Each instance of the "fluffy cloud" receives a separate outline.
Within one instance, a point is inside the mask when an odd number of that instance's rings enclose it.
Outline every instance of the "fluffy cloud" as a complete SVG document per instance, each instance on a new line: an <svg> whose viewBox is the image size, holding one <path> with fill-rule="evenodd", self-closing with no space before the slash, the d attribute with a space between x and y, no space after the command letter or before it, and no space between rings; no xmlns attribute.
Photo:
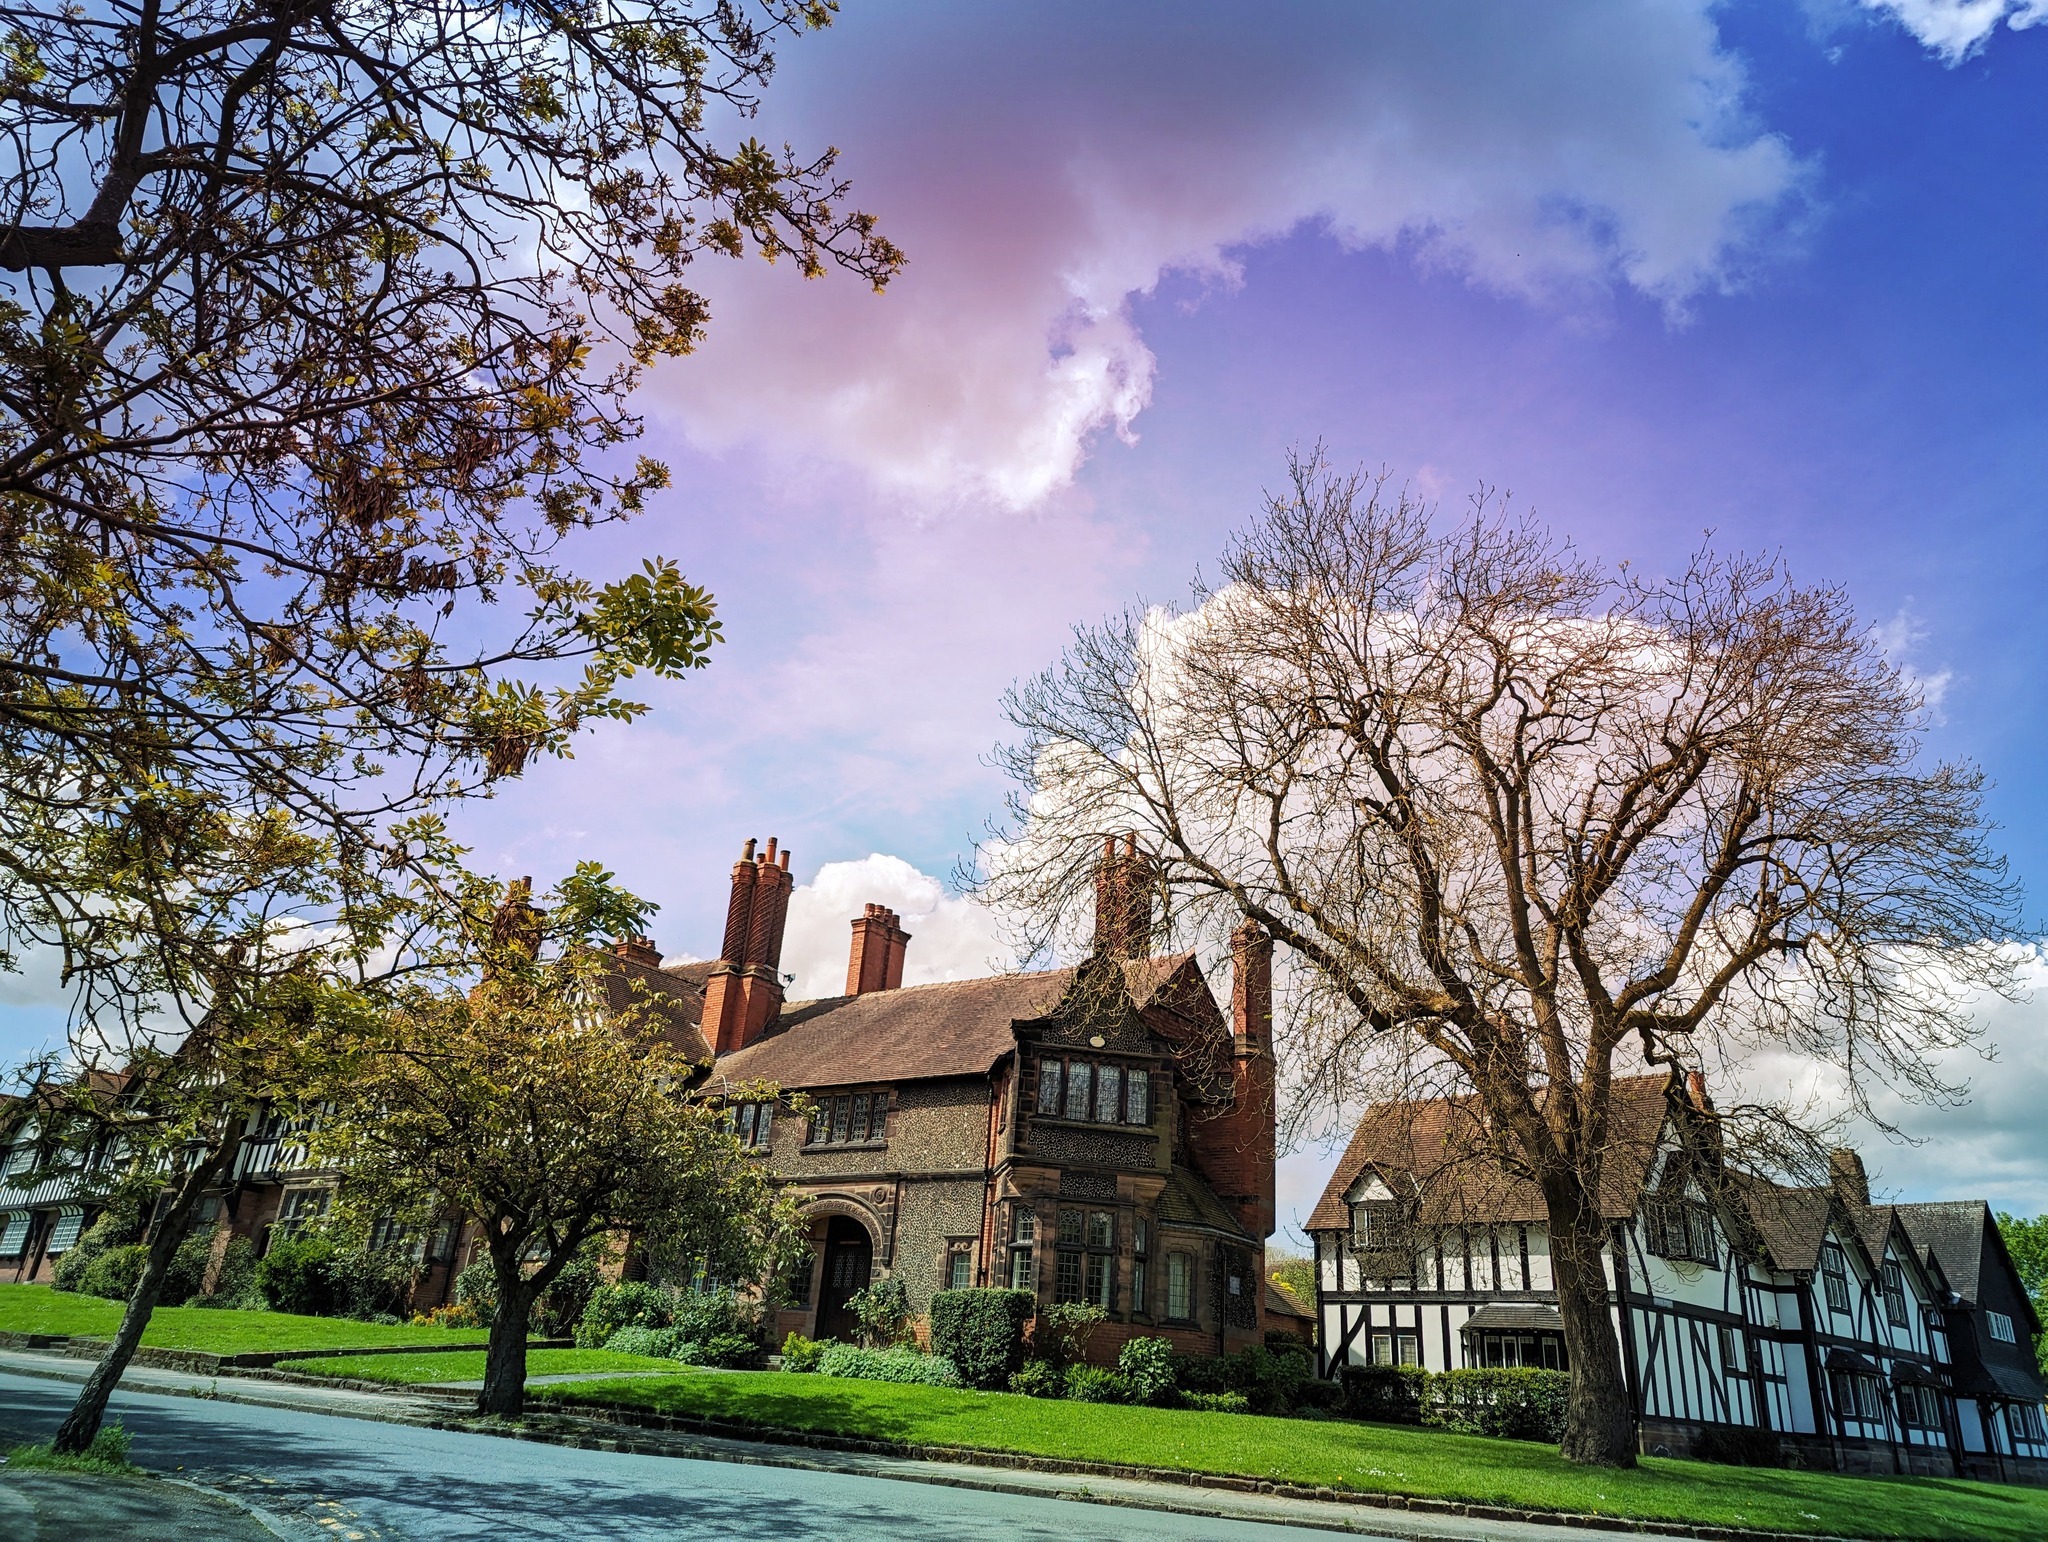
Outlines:
<svg viewBox="0 0 2048 1542"><path fill-rule="evenodd" d="M1159 5L859 6L823 38L787 48L763 126L765 138L842 145L859 200L910 253L910 267L882 298L838 278L807 285L758 263L704 273L717 318L698 366L665 372L655 388L700 445L747 444L860 467L884 489L938 503L964 498L1026 508L1069 480L1099 433L1130 434L1154 387L1155 365L1130 305L1175 271L1230 285L1245 246L1317 222L1345 245L1393 248L1497 292L1543 299L1625 287L1670 306L1734 281L1760 234L1791 202L1804 172L1786 145L1748 120L1742 66L1720 45L1706 0L1619 8L1309 6L1283 12Z"/></svg>
<svg viewBox="0 0 2048 1542"><path fill-rule="evenodd" d="M844 990L850 942L850 923L869 902L894 908L912 939L906 954L904 984L912 985L982 976L1003 968L1006 955L997 921L987 909L969 899L948 895L940 882L897 857L874 853L862 859L825 864L810 883L798 886L791 895L783 954L783 969L795 976L788 993L792 1000L838 995Z"/></svg>
<svg viewBox="0 0 2048 1542"><path fill-rule="evenodd" d="M2048 22L2048 0L1859 0L1865 10L1888 15L1952 68L1984 46L2002 19L2014 31Z"/></svg>

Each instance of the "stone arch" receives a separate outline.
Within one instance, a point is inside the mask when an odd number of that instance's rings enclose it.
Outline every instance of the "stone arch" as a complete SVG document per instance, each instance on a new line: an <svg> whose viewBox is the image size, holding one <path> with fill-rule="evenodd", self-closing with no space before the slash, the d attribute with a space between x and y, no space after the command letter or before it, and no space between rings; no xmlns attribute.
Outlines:
<svg viewBox="0 0 2048 1542"><path fill-rule="evenodd" d="M840 1190L808 1196L803 1203L804 1214L810 1218L844 1217L856 1221L867 1231L873 1244L875 1263L883 1269L889 1269L893 1262L893 1227L890 1223L891 1217L864 1196Z"/></svg>

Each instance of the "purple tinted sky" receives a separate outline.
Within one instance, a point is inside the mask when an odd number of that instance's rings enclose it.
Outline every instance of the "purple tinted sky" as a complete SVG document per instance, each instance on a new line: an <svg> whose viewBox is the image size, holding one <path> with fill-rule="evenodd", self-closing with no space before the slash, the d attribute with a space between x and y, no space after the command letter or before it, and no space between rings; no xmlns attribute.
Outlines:
<svg viewBox="0 0 2048 1542"><path fill-rule="evenodd" d="M1939 691L1934 749L1985 764L2005 845L2034 897L2048 889L2042 762L2044 385L2048 385L2048 28L2028 28L2042 0L1968 9L1939 0L1579 7L902 6L851 0L839 26L786 47L762 133L839 146L858 198L910 252L911 268L887 296L759 268L707 274L717 313L708 347L649 388L650 439L677 469L677 488L640 524L591 543L583 566L599 574L661 550L717 592L731 640L702 678L656 691L649 722L608 732L461 821L488 866L546 877L589 855L662 904L656 936L672 952L714 949L725 867L745 836L782 836L808 889L791 944L801 989L836 989L845 920L865 897L891 901L913 918L912 977L979 971L994 951L986 926L938 888L1004 790L979 758L998 734L1001 688L1054 657L1068 626L1135 598L1174 599L1280 474L1287 447L1325 440L1336 461L1382 466L1450 506L1491 482L1599 555L1668 567L1711 529L1722 544L1782 551L1799 577L1839 582ZM1872 1151L1881 1179L1919 1198L1963 1189L2048 1210L2044 1006L2024 1005L1989 1018L2003 1060L1969 1110L1914 1115L1926 1146ZM10 1033L25 1050L54 1020L32 971ZM1290 1196L1313 1189L1322 1166L1312 1152L1290 1164Z"/></svg>

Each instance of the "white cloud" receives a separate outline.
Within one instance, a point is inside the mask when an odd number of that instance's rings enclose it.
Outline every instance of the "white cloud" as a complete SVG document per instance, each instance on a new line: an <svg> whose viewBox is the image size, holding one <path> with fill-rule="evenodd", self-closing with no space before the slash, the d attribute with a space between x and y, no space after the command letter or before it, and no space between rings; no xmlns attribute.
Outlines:
<svg viewBox="0 0 2048 1542"><path fill-rule="evenodd" d="M1982 48L2003 19L2011 30L2022 30L2048 22L2048 0L1859 0L1864 9L1889 16L1949 66L1955 66Z"/></svg>
<svg viewBox="0 0 2048 1542"><path fill-rule="evenodd" d="M782 969L795 975L788 998L798 1000L839 995L845 988L852 922L869 902L894 908L912 939L906 951L904 984L913 985L983 976L1002 969L1006 955L995 916L975 901L947 894L941 882L897 857L873 853L864 859L825 864L810 883L798 886L791 895L782 960Z"/></svg>
<svg viewBox="0 0 2048 1542"><path fill-rule="evenodd" d="M842 145L858 199L910 253L910 267L882 298L839 276L808 285L758 263L703 272L717 318L700 359L657 376L654 387L701 445L751 445L858 466L883 488L935 503L967 498L1025 508L1070 480L1101 431L1130 435L1155 386L1155 364L1130 307L1173 271L1232 285L1244 247L1317 222L1346 246L1394 248L1495 292L1544 300L1624 287L1677 310L1694 295L1730 285L1805 176L1788 146L1748 121L1742 65L1719 44L1708 0L1656 7L1330 6L1264 15L1169 6L859 7L822 38L786 50L763 128L766 138Z"/></svg>

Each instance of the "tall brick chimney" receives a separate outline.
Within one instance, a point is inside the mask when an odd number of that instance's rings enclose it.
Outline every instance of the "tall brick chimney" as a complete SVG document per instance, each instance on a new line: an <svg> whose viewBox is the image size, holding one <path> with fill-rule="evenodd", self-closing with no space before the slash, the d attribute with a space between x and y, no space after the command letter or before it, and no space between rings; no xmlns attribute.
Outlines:
<svg viewBox="0 0 2048 1542"><path fill-rule="evenodd" d="M891 909L869 902L862 916L853 920L846 995L856 995L874 991L895 989L901 987L906 948L911 936L901 929L899 916Z"/></svg>
<svg viewBox="0 0 2048 1542"><path fill-rule="evenodd" d="M1191 1151L1204 1178L1254 1237L1269 1238L1276 1226L1277 1082L1271 1044L1273 942L1261 926L1248 921L1232 933L1231 1039L1228 1066L1231 1088L1230 1106L1193 1121L1189 1131Z"/></svg>
<svg viewBox="0 0 2048 1542"><path fill-rule="evenodd" d="M777 852L777 841L771 837L764 851L756 855L756 842L750 838L733 870L721 959L713 968L707 982L701 1031L715 1054L725 1054L751 1043L775 1020L783 1000L779 966L789 893L793 886L788 851Z"/></svg>
<svg viewBox="0 0 2048 1542"><path fill-rule="evenodd" d="M1845 1200L1860 1206L1869 1206L1870 1192L1866 1169L1859 1153L1852 1148L1837 1148L1830 1152L1829 1163L1832 1185Z"/></svg>
<svg viewBox="0 0 2048 1542"><path fill-rule="evenodd" d="M1138 852L1136 833L1125 834L1120 852L1116 836L1105 836L1103 854L1096 871L1096 913L1095 952L1111 958L1142 958L1150 954L1153 939L1152 870L1149 859Z"/></svg>

